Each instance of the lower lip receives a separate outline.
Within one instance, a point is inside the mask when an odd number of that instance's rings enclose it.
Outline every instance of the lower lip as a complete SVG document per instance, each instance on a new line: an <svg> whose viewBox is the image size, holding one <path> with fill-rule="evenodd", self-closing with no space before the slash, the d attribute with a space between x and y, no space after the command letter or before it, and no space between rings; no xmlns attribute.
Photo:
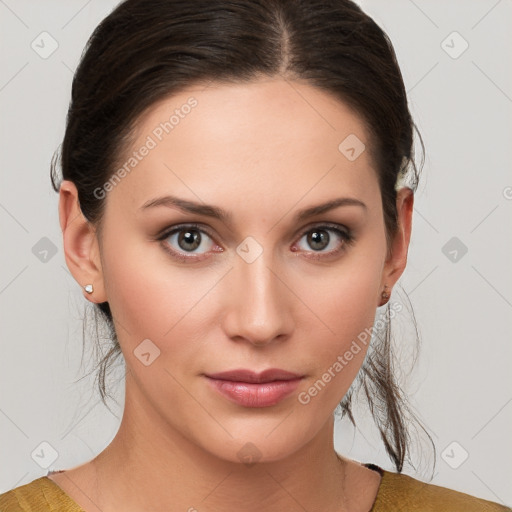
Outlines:
<svg viewBox="0 0 512 512"><path fill-rule="evenodd" d="M294 392L298 386L301 378L291 380L275 381L263 383L252 383L229 381L206 377L210 384L214 389L234 403L246 407L268 407L276 404Z"/></svg>

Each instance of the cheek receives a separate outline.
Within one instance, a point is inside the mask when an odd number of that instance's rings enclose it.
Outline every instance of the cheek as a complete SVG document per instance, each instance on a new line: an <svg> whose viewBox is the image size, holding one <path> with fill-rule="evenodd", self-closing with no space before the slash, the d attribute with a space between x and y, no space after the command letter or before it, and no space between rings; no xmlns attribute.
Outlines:
<svg viewBox="0 0 512 512"><path fill-rule="evenodd" d="M325 283L319 281L320 286L313 295L310 288L306 303L314 304L314 315L307 316L310 327L303 325L302 329L311 333L311 338L315 340L314 345L305 340L304 353L308 353L308 359L314 363L314 375L313 382L319 382L315 387L324 397L326 406L330 407L342 398L359 372L369 346L376 312L375 298L380 281L380 265L369 258L361 258L357 265L352 266L348 265Z"/></svg>
<svg viewBox="0 0 512 512"><path fill-rule="evenodd" d="M310 283L305 283L302 294L312 306L316 314L337 338L347 340L347 337L357 336L359 331L372 324L376 310L376 296L380 281L381 266L379 261L359 254L354 254L350 261L324 275L318 282L316 288Z"/></svg>
<svg viewBox="0 0 512 512"><path fill-rule="evenodd" d="M201 271L174 266L166 260L166 255L162 249L133 241L132 243L108 244L104 247L104 272L106 289L117 330L123 349L132 350L145 338L152 340L162 351L178 337L181 341L186 332L190 339L194 339L194 330L199 327L198 320L208 317L208 308L212 306L207 296L219 279L218 274L207 270ZM180 346L192 345L188 343Z"/></svg>

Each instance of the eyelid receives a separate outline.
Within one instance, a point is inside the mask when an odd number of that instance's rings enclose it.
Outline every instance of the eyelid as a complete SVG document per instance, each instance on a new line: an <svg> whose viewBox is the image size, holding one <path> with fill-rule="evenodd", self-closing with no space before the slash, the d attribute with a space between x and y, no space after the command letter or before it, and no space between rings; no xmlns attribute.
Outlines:
<svg viewBox="0 0 512 512"><path fill-rule="evenodd" d="M172 226L168 226L158 233L155 237L158 240L162 240L168 237L177 231L183 230L189 228L193 228L205 233L211 238L215 240L214 236L208 227L208 226L198 223L191 222L187 223L176 224Z"/></svg>
<svg viewBox="0 0 512 512"><path fill-rule="evenodd" d="M155 235L155 240L162 240L179 230L189 228L194 228L202 232L204 232L219 245L209 227L200 223L191 222L189 223L184 223L168 226ZM313 229L323 227L341 231L349 237L353 231L347 227L340 224L323 221L312 223L302 228L298 232L294 237L302 237Z"/></svg>
<svg viewBox="0 0 512 512"><path fill-rule="evenodd" d="M316 222L312 223L301 229L301 236L311 231L316 228L328 228L346 233L348 235L350 235L351 231L349 228L341 224L326 221L322 222Z"/></svg>

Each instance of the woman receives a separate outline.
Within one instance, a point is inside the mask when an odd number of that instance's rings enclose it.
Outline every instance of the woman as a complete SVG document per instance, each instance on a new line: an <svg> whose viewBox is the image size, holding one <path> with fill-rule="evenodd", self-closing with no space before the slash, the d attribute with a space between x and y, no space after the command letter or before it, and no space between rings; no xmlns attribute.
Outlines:
<svg viewBox="0 0 512 512"><path fill-rule="evenodd" d="M111 444L93 460L71 469L54 472L0 496L0 510L125 511L280 511L509 510L501 505L417 480L401 473L407 451L406 408L392 375L389 336L371 336L376 310L384 304L391 315L390 293L406 267L418 175L413 160L413 127L402 78L391 44L380 28L351 1L217 0L186 2L163 0L126 0L95 29L75 75L61 157L63 181L52 180L59 197L59 212L67 265L77 282L113 328L113 355L122 353L126 363L126 398L121 427ZM398 471L394 473L341 456L333 448L334 411L338 405L351 418L352 384L362 373L371 404L384 405L384 416L375 413L385 446ZM380 347L369 356L370 341Z"/></svg>

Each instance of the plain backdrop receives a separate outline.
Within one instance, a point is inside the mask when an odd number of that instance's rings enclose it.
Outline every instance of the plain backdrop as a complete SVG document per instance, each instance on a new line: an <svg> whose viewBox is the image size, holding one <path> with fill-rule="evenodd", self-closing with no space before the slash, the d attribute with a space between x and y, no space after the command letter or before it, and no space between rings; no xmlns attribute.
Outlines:
<svg viewBox="0 0 512 512"><path fill-rule="evenodd" d="M408 266L390 300L404 302L403 288L413 305L421 337L419 358L404 386L417 412L436 444L435 461L427 443L416 443L415 454L421 465L403 471L417 478L501 503L512 504L512 440L511 329L512 309L512 175L511 171L512 83L512 2L501 0L366 0L359 3L383 27L394 44L409 95L410 107L426 145L426 159L416 199ZM27 1L0 0L0 223L2 237L0 275L1 382L0 411L0 493L29 482L53 469L66 469L88 461L105 448L118 430L124 398L121 366L110 381L119 405L110 402L112 413L101 403L87 357L81 367L83 293L67 269L63 255L56 195L50 186L49 167L52 155L62 141L73 73L85 44L94 27L118 4L112 0ZM345 420L336 423L335 449L351 458L394 470L368 414L362 405L356 430ZM411 317L405 310L396 320L395 335L405 354L415 341Z"/></svg>

